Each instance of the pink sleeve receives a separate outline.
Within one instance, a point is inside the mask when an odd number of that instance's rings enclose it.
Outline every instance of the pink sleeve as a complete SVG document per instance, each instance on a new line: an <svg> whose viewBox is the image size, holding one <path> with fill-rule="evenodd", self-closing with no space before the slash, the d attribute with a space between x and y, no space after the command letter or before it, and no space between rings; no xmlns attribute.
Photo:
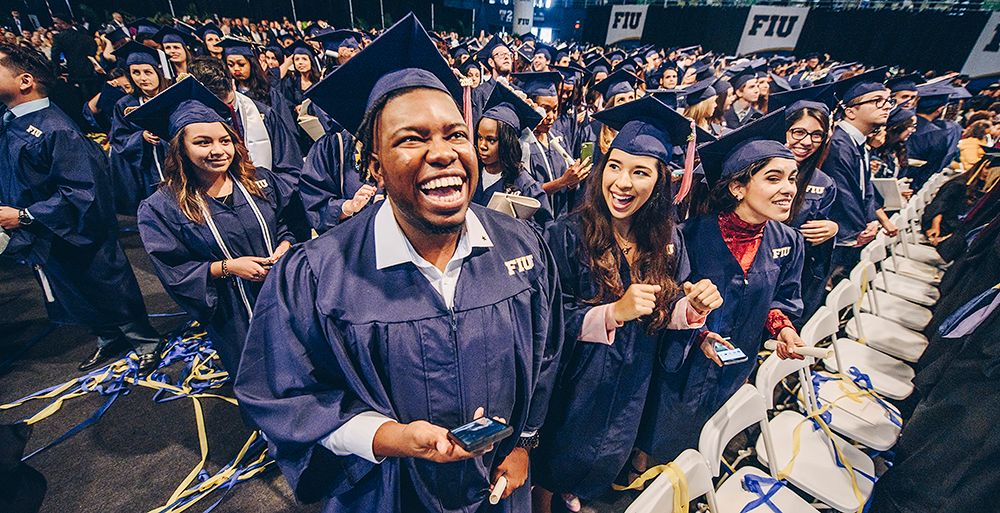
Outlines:
<svg viewBox="0 0 1000 513"><path fill-rule="evenodd" d="M693 329L703 327L707 314L701 314L691 307L686 296L682 298L676 302L669 321L667 328L676 330L685 329Z"/></svg>
<svg viewBox="0 0 1000 513"><path fill-rule="evenodd" d="M624 325L616 322L613 315L613 304L606 304L591 308L585 315L582 324L579 340L583 342L596 343L611 345L614 341L615 330Z"/></svg>

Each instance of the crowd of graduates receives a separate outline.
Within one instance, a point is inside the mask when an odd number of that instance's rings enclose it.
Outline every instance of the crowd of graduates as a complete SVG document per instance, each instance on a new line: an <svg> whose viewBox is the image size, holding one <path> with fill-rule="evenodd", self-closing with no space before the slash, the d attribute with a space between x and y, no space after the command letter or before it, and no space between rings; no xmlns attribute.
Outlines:
<svg viewBox="0 0 1000 513"><path fill-rule="evenodd" d="M731 56L693 48L611 47L567 41L548 43L529 35L428 33L411 14L384 32L249 18L125 22L117 12L107 26L94 31L56 14L54 27L8 33L0 49L0 262L26 265L36 274L51 321L89 325L99 342L78 370L87 372L135 350L141 375L157 370L165 341L152 327L134 274L120 243L120 221L134 223L165 291L205 330L234 383L244 422L266 435L271 453L300 501L326 500L324 511L578 511L697 444L702 427L754 373L766 339L780 359L802 359L800 331L877 237L901 236L891 212L940 174L952 175L916 223L949 267L928 336L935 384L951 361L962 361L981 395L997 398L997 345L982 334L997 329L996 300L983 309L968 306L996 283L998 218L996 149L1000 139L1000 88L995 84L970 93L967 76L839 62L826 55ZM925 431L951 429L923 415L901 460L876 487L875 511L924 511L910 494L915 482L948 496L939 481L980 477L974 466L945 468L920 456L960 460ZM468 451L447 432L485 414L512 426L514 435L486 449ZM943 348L957 323L974 349ZM485 500L501 475L507 484L498 506Z"/></svg>

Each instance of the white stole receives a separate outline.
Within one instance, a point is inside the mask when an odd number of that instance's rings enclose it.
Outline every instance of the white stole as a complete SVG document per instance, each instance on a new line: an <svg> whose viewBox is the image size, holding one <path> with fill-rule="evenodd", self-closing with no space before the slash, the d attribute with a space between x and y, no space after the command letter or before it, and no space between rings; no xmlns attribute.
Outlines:
<svg viewBox="0 0 1000 513"><path fill-rule="evenodd" d="M235 92L235 100L234 105L243 128L243 138L253 164L258 167L262 167L273 170L272 151L272 145L264 121L264 117L256 106L253 100L239 92Z"/></svg>

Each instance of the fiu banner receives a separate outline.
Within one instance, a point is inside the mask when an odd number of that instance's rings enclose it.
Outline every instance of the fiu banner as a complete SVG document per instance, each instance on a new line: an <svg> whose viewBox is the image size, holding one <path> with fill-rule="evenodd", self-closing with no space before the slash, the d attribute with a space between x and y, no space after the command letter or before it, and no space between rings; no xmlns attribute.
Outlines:
<svg viewBox="0 0 1000 513"><path fill-rule="evenodd" d="M641 39L645 22L647 17L648 5L613 5L607 31L606 44L610 44L625 40L637 40Z"/></svg>
<svg viewBox="0 0 1000 513"><path fill-rule="evenodd" d="M516 35L521 35L531 33L533 28L534 12L534 4L533 0L515 0L514 5L512 25L512 33Z"/></svg>
<svg viewBox="0 0 1000 513"><path fill-rule="evenodd" d="M737 52L738 56L758 52L785 50L794 50L803 27L809 8L805 7L789 7L763 6L753 5L750 10L742 34Z"/></svg>
<svg viewBox="0 0 1000 513"><path fill-rule="evenodd" d="M1000 12L993 12L966 61L961 73L973 78L996 75L1000 75Z"/></svg>

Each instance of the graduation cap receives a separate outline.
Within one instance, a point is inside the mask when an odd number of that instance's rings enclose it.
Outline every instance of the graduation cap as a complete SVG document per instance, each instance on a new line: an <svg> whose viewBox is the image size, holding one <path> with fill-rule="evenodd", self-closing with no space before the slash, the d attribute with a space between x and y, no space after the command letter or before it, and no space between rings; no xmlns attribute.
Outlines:
<svg viewBox="0 0 1000 513"><path fill-rule="evenodd" d="M671 108L676 109L678 104L679 91L675 89L652 89L646 91L646 96L652 96Z"/></svg>
<svg viewBox="0 0 1000 513"><path fill-rule="evenodd" d="M166 43L178 43L189 47L197 45L197 42L194 37L173 27L168 26L164 26L151 37L158 43L162 45Z"/></svg>
<svg viewBox="0 0 1000 513"><path fill-rule="evenodd" d="M321 26L317 22L313 22L304 29L304 33L307 37L311 37L327 29Z"/></svg>
<svg viewBox="0 0 1000 513"><path fill-rule="evenodd" d="M624 51L615 49L609 53L605 54L605 56L612 64L612 65L616 64L616 61L624 61L627 56Z"/></svg>
<svg viewBox="0 0 1000 513"><path fill-rule="evenodd" d="M714 78L710 78L691 85L681 90L683 97L683 102L686 107L690 107L715 96L718 94L713 87L715 80Z"/></svg>
<svg viewBox="0 0 1000 513"><path fill-rule="evenodd" d="M116 27L109 30L104 33L105 36L113 45L125 40L131 39L131 37L126 31L119 27Z"/></svg>
<svg viewBox="0 0 1000 513"><path fill-rule="evenodd" d="M156 34L160 28L160 26L147 18L139 18L127 24L127 27L135 31L136 39L143 39L152 38L154 34Z"/></svg>
<svg viewBox="0 0 1000 513"><path fill-rule="evenodd" d="M733 86L725 76L719 76L713 84L713 88L717 94L723 94L723 93L733 89Z"/></svg>
<svg viewBox="0 0 1000 513"><path fill-rule="evenodd" d="M608 149L618 149L630 154L656 158L665 164L673 159L673 147L685 144L692 133L692 121L671 108L654 96L647 95L639 99L594 114L594 118L618 132Z"/></svg>
<svg viewBox="0 0 1000 513"><path fill-rule="evenodd" d="M463 55L467 56L471 55L467 47L463 45L459 45L449 49L450 55L456 60Z"/></svg>
<svg viewBox="0 0 1000 513"><path fill-rule="evenodd" d="M698 150L707 183L712 186L737 174L756 162L771 158L781 158L794 159L794 155L785 145L786 119L784 109L777 109L767 115L722 136L716 140L700 146Z"/></svg>
<svg viewBox="0 0 1000 513"><path fill-rule="evenodd" d="M130 40L117 49L113 53L117 60L119 66L127 70L129 65L147 64L162 70L162 62L158 51L154 48Z"/></svg>
<svg viewBox="0 0 1000 513"><path fill-rule="evenodd" d="M885 84L893 93L901 91L917 91L917 86L925 83L926 81L922 76L916 73L894 77L886 81Z"/></svg>
<svg viewBox="0 0 1000 513"><path fill-rule="evenodd" d="M413 87L436 89L450 94L458 104L462 104L463 89L451 69L414 15L410 13L388 29L378 38L346 63L333 71L308 91L306 96L338 123L356 135L366 111L381 98L396 90Z"/></svg>
<svg viewBox="0 0 1000 513"><path fill-rule="evenodd" d="M972 94L965 87L953 86L953 93L949 99L952 102L954 102L967 99L972 98Z"/></svg>
<svg viewBox="0 0 1000 513"><path fill-rule="evenodd" d="M547 96L557 96L557 86L562 80L562 75L558 72L551 71L549 72L524 72L512 74L512 77L518 80L520 88L523 91L530 97Z"/></svg>
<svg viewBox="0 0 1000 513"><path fill-rule="evenodd" d="M269 44L264 49L265 52L269 51L273 53L279 62L283 61L286 55L286 50L279 44Z"/></svg>
<svg viewBox="0 0 1000 513"><path fill-rule="evenodd" d="M785 78L775 74L771 73L769 76L771 84L771 90L778 92L783 92L792 90L793 88L789 82Z"/></svg>
<svg viewBox="0 0 1000 513"><path fill-rule="evenodd" d="M475 58L485 65L488 65L488 59L492 58L492 54L495 49L500 47L511 48L497 35L493 35L481 49L476 53Z"/></svg>
<svg viewBox="0 0 1000 513"><path fill-rule="evenodd" d="M916 115L916 111L911 109L907 109L897 105L890 113L887 120L887 126L893 126L898 125L911 119Z"/></svg>
<svg viewBox="0 0 1000 513"><path fill-rule="evenodd" d="M184 127L193 123L225 122L230 113L228 106L192 76L187 76L128 114L125 119L165 140L170 140Z"/></svg>
<svg viewBox="0 0 1000 513"><path fill-rule="evenodd" d="M829 115L837 103L833 85L828 83L819 85L770 94L768 100L769 108L774 109L785 107L787 116L804 108L814 108L822 111Z"/></svg>
<svg viewBox="0 0 1000 513"><path fill-rule="evenodd" d="M468 59L457 68L463 75L467 76L469 70L474 68L479 70L482 75L483 67L479 62L475 60L470 58Z"/></svg>
<svg viewBox="0 0 1000 513"><path fill-rule="evenodd" d="M236 55L240 55L249 59L256 56L256 44L249 41L229 36L226 36L219 41L218 45L223 51L223 56Z"/></svg>
<svg viewBox="0 0 1000 513"><path fill-rule="evenodd" d="M594 75L600 72L610 73L612 66L610 62L606 57L602 56L597 56L586 65L588 71L593 75Z"/></svg>
<svg viewBox="0 0 1000 513"><path fill-rule="evenodd" d="M215 23L211 22L207 22L202 25L199 30L199 37L204 41L209 34L213 34L220 38L224 36L221 30Z"/></svg>
<svg viewBox="0 0 1000 513"><path fill-rule="evenodd" d="M734 71L733 77L729 81L734 89L739 89L744 86L748 82L757 78L755 70L750 66L746 66Z"/></svg>
<svg viewBox="0 0 1000 513"><path fill-rule="evenodd" d="M574 86L583 82L590 76L590 72L586 69L582 68L575 64L571 63L569 65L565 66L552 65L551 68L559 72L563 77L563 83Z"/></svg>
<svg viewBox="0 0 1000 513"><path fill-rule="evenodd" d="M857 98L872 92L887 90L883 84L887 68L882 67L845 79L832 83L835 93L840 101L845 105Z"/></svg>
<svg viewBox="0 0 1000 513"><path fill-rule="evenodd" d="M637 72L638 66L632 59L626 59L619 62L612 67L613 71L622 70L635 74Z"/></svg>
<svg viewBox="0 0 1000 513"><path fill-rule="evenodd" d="M529 32L518 36L521 41L525 43L532 42L536 40L535 36L531 33Z"/></svg>
<svg viewBox="0 0 1000 513"><path fill-rule="evenodd" d="M839 80L842 75L860 64L856 62L849 63L844 63L832 66L828 69L826 74L818 81L821 83L830 83Z"/></svg>
<svg viewBox="0 0 1000 513"><path fill-rule="evenodd" d="M314 58L316 55L314 48L307 43L301 40L297 40L281 50L289 55L307 55ZM273 48L269 46L268 49Z"/></svg>
<svg viewBox="0 0 1000 513"><path fill-rule="evenodd" d="M540 42L536 42L534 46L534 50L532 54L532 58L533 57L540 54L544 56L549 62L553 61L556 54L556 49L549 45Z"/></svg>
<svg viewBox="0 0 1000 513"><path fill-rule="evenodd" d="M558 61L565 57L569 57L569 52L567 49L563 48L561 49L557 49L555 55L554 61Z"/></svg>
<svg viewBox="0 0 1000 513"><path fill-rule="evenodd" d="M917 87L918 99L918 106L922 109L934 109L946 105L952 101L952 95L956 94L955 88L947 84L934 83Z"/></svg>
<svg viewBox="0 0 1000 513"><path fill-rule="evenodd" d="M762 78L767 76L767 63L766 59L753 59L749 64L750 68L752 68L757 78Z"/></svg>
<svg viewBox="0 0 1000 513"><path fill-rule="evenodd" d="M359 43L361 39L361 34L355 31L349 30L326 30L312 36L308 39L322 43L323 47L328 50L336 50L341 47L345 47L355 49L359 48Z"/></svg>
<svg viewBox="0 0 1000 513"><path fill-rule="evenodd" d="M678 54L683 55L692 55L696 53L700 50L701 46L696 44L695 46L691 46L677 49Z"/></svg>
<svg viewBox="0 0 1000 513"><path fill-rule="evenodd" d="M634 84L636 83L637 77L631 73L623 69L619 69L612 73L603 80L592 86L592 90L599 92L606 101L619 94L625 94L635 91Z"/></svg>
<svg viewBox="0 0 1000 513"><path fill-rule="evenodd" d="M498 83L494 88L484 107L482 117L502 122L513 128L519 135L523 129L533 129L544 119L538 112L506 86Z"/></svg>

